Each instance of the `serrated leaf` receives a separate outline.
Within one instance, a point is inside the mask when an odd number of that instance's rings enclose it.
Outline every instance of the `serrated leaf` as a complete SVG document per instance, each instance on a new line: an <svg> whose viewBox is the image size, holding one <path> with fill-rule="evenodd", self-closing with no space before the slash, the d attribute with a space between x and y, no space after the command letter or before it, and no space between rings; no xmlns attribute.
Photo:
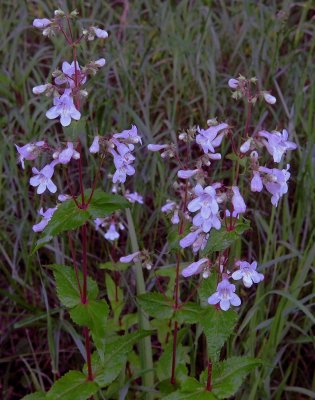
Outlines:
<svg viewBox="0 0 315 400"><path fill-rule="evenodd" d="M169 250L172 251L182 250L182 249L179 244L179 242L182 238L188 234L189 230L189 226L187 223L184 228L183 233L180 235L178 232L178 226L176 225L172 225L169 229L167 237L168 245Z"/></svg>
<svg viewBox="0 0 315 400"><path fill-rule="evenodd" d="M200 319L200 324L206 337L207 343L207 348L208 354L212 361L215 361L219 359L220 351L223 346L225 342L232 333L237 320L237 316L236 312L232 310L224 311L218 309L213 306L209 306L208 308L204 309L203 314Z"/></svg>
<svg viewBox="0 0 315 400"><path fill-rule="evenodd" d="M35 392L25 396L20 400L45 400L46 398L46 394L44 392L40 391L41 392Z"/></svg>
<svg viewBox="0 0 315 400"><path fill-rule="evenodd" d="M200 318L201 312L201 308L198 304L190 302L188 302L179 308L175 313L175 319L180 323L184 323L193 324L198 323Z"/></svg>
<svg viewBox="0 0 315 400"><path fill-rule="evenodd" d="M64 231L72 230L81 226L89 219L90 215L87 210L79 209L72 198L60 204L50 220L47 225L43 232L44 236L55 236Z"/></svg>
<svg viewBox="0 0 315 400"><path fill-rule="evenodd" d="M202 255L206 255L215 252L222 251L231 246L246 230L250 229L249 223L245 222L238 222L233 230L227 230L224 226L219 230L212 229L207 243L205 248L202 252Z"/></svg>
<svg viewBox="0 0 315 400"><path fill-rule="evenodd" d="M214 363L212 371L212 385L213 393L220 399L224 399L228 398L232 396L237 392L245 378L247 374L258 366L262 364L262 361L258 359L246 357L232 357L222 362Z"/></svg>
<svg viewBox="0 0 315 400"><path fill-rule="evenodd" d="M133 347L138 341L153 333L150 331L140 331L135 333L127 334L123 336L117 336L110 339L111 341L105 344L105 350L104 348L105 355L103 363L98 354L94 352L92 359L92 369L95 376L95 380L98 384L102 388L108 385L116 379L126 362L128 353L132 350ZM86 372L86 365L83 370Z"/></svg>
<svg viewBox="0 0 315 400"><path fill-rule="evenodd" d="M200 303L201 307L206 308L210 307L209 306L208 299L213 293L215 293L217 286L217 273L213 272L211 272L210 276L206 279L203 280L201 285L199 289L198 290L198 294L200 299Z"/></svg>
<svg viewBox="0 0 315 400"><path fill-rule="evenodd" d="M52 268L56 283L57 294L60 301L64 306L71 308L81 303L80 294L74 269L75 268L64 265L56 264L52 264L48 267ZM87 280L87 294L89 300L95 300L99 293L97 284L92 278L88 277ZM78 271L79 280L82 288L83 284L83 278L82 273Z"/></svg>
<svg viewBox="0 0 315 400"><path fill-rule="evenodd" d="M169 343L164 349L164 351L159 360L157 364L156 371L159 381L164 381L162 380L170 379L171 375L172 365L172 349L173 343ZM188 347L185 347L178 343L176 353L176 362L175 377L178 373L182 373L182 370L178 368L183 365L187 376L187 369L186 365L189 361L188 353L189 349Z"/></svg>
<svg viewBox="0 0 315 400"><path fill-rule="evenodd" d="M94 336L102 338L106 332L106 322L108 316L109 308L105 300L90 300L85 304L79 304L70 310L70 315L73 321L81 326L85 326L91 329L91 331Z"/></svg>
<svg viewBox="0 0 315 400"><path fill-rule="evenodd" d="M78 371L69 371L57 381L54 384L46 395L46 400L87 400L98 391L99 387L95 382L87 381L86 376L82 373Z"/></svg>
<svg viewBox="0 0 315 400"><path fill-rule="evenodd" d="M95 190L92 199L88 208L88 211L92 219L99 218L97 217L102 217L115 211L123 209L130 207L130 203L122 196L116 194L108 193L104 192L100 190ZM89 197L91 190L85 192L86 198L90 198Z"/></svg>
<svg viewBox="0 0 315 400"><path fill-rule="evenodd" d="M63 232L75 229L80 227L89 219L94 219L99 217L103 217L115 211L129 207L129 202L122 196L104 192L100 190L96 190L87 209L80 209L76 204L73 199L68 200L59 205L43 232L40 239L36 243L32 250L33 253L46 244L55 236ZM85 199L89 199L91 189L84 191Z"/></svg>
<svg viewBox="0 0 315 400"><path fill-rule="evenodd" d="M146 293L141 295L137 297L139 303L142 308L151 316L158 319L171 319L174 313L174 308L173 310L172 304L170 300L165 299L163 295L159 293L154 292L152 293Z"/></svg>

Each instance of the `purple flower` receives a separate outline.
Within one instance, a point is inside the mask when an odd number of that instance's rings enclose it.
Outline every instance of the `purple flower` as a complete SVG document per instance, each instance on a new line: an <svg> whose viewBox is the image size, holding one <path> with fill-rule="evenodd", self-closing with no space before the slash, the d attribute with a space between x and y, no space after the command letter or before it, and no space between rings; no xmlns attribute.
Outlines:
<svg viewBox="0 0 315 400"><path fill-rule="evenodd" d="M264 275L256 271L257 266L257 262L255 261L251 263L251 264L245 261L238 261L234 264L240 268L231 275L234 280L238 280L242 279L244 284L244 286L248 288L252 286L253 283L258 283L264 279Z"/></svg>
<svg viewBox="0 0 315 400"><path fill-rule="evenodd" d="M46 117L50 119L54 119L60 116L60 122L64 127L69 126L71 122L71 118L76 120L80 120L81 114L74 106L73 98L70 94L70 90L66 89L63 95L59 97L55 97L53 101L54 106L46 112Z"/></svg>
<svg viewBox="0 0 315 400"><path fill-rule="evenodd" d="M94 154L99 152L100 148L99 142L100 138L100 136L95 136L93 140L92 144L89 149L90 153Z"/></svg>
<svg viewBox="0 0 315 400"><path fill-rule="evenodd" d="M263 188L263 182L258 171L254 171L253 173L253 177L251 181L251 191L256 192L261 192Z"/></svg>
<svg viewBox="0 0 315 400"><path fill-rule="evenodd" d="M197 184L195 188L195 193L197 197L188 203L188 210L192 212L200 211L193 219L193 224L198 227L202 227L203 232L208 233L213 226L216 229L220 229L221 223L218 217L219 206L217 202L215 188L218 187L217 184L211 186L207 186L204 190L200 184Z"/></svg>
<svg viewBox="0 0 315 400"><path fill-rule="evenodd" d="M279 200L283 195L287 193L288 189L287 181L290 177L290 173L288 171L291 165L287 164L287 168L282 170L278 169L271 169L264 167L259 167L259 171L268 174L264 178L263 182L268 192L272 194L271 201L274 206L277 206Z"/></svg>
<svg viewBox="0 0 315 400"><path fill-rule="evenodd" d="M123 196L130 202L133 203L138 202L136 203L142 204L144 203L143 198L143 196L142 196L136 192L132 193L127 193Z"/></svg>
<svg viewBox="0 0 315 400"><path fill-rule="evenodd" d="M43 217L41 221L37 224L33 225L32 229L33 229L34 232L39 232L43 231L52 217L54 213L57 209L57 207L53 207L55 208L48 208L44 213L43 208L40 209L39 214Z"/></svg>
<svg viewBox="0 0 315 400"><path fill-rule="evenodd" d="M232 198L232 202L234 209L238 214L243 213L246 211L246 205L242 196L240 193L239 188L236 186L232 186L233 195Z"/></svg>
<svg viewBox="0 0 315 400"><path fill-rule="evenodd" d="M252 139L250 138L241 145L240 150L241 153L247 153L245 152L249 151L251 145Z"/></svg>
<svg viewBox="0 0 315 400"><path fill-rule="evenodd" d="M229 78L228 85L231 89L237 89L239 85L239 81L237 79L231 78L230 80Z"/></svg>
<svg viewBox="0 0 315 400"><path fill-rule="evenodd" d="M105 30L101 29L97 27L91 27L91 28L94 32L97 37L100 38L104 39L108 38L108 32Z"/></svg>
<svg viewBox="0 0 315 400"><path fill-rule="evenodd" d="M200 229L198 229L188 234L183 238L181 239L179 243L182 248L186 248L192 245L197 239L202 230Z"/></svg>
<svg viewBox="0 0 315 400"><path fill-rule="evenodd" d="M57 189L56 185L53 183L51 179L53 175L54 171L54 162L51 162L53 163L47 165L40 171L37 170L37 168L33 167L32 172L36 175L30 178L30 182L31 186L36 187L37 187L37 194L41 194L45 192L46 188L47 189L52 193L56 193Z"/></svg>
<svg viewBox="0 0 315 400"><path fill-rule="evenodd" d="M276 98L267 92L263 92L263 96L266 102L270 104L275 104L276 102Z"/></svg>
<svg viewBox="0 0 315 400"><path fill-rule="evenodd" d="M202 228L201 230L200 228L196 230L192 232L191 232L179 241L181 247L184 248L191 246L194 253L197 253L200 249L203 250L206 246L209 235L202 232Z"/></svg>
<svg viewBox="0 0 315 400"><path fill-rule="evenodd" d="M21 163L23 170L25 167L24 160L35 160L38 156L40 152L42 147L46 145L44 141L40 141L33 143L29 143L21 147L17 145L15 145L16 148L19 154L19 162Z"/></svg>
<svg viewBox="0 0 315 400"><path fill-rule="evenodd" d="M106 64L106 60L103 58L101 58L99 59L94 62L97 66L101 68L102 67Z"/></svg>
<svg viewBox="0 0 315 400"><path fill-rule="evenodd" d="M43 19L34 19L33 24L34 27L39 28L45 28L53 23L52 22L52 21L46 18L41 18Z"/></svg>
<svg viewBox="0 0 315 400"><path fill-rule="evenodd" d="M208 298L208 303L213 305L216 304L220 303L220 307L223 311L227 311L230 307L230 305L237 306L241 305L241 300L238 295L234 294L236 289L234 284L229 283L228 279L224 278L217 286L217 291L212 295Z"/></svg>
<svg viewBox="0 0 315 400"><path fill-rule="evenodd" d="M40 85L33 87L32 92L35 94L41 94L45 92L50 86L51 88L51 84L42 84L44 85Z"/></svg>
<svg viewBox="0 0 315 400"><path fill-rule="evenodd" d="M138 251L131 254L121 257L119 261L123 263L137 262L140 261L139 255L142 253L139 251Z"/></svg>
<svg viewBox="0 0 315 400"><path fill-rule="evenodd" d="M154 152L156 152L164 149L169 147L170 146L166 144L162 145L154 144L149 144L147 147L148 150Z"/></svg>
<svg viewBox="0 0 315 400"><path fill-rule="evenodd" d="M184 277L188 277L193 275L198 274L203 271L205 262L206 263L208 263L208 258L203 258L196 262L194 262L185 268L183 269L182 274Z"/></svg>
<svg viewBox="0 0 315 400"><path fill-rule="evenodd" d="M188 179L195 175L199 172L199 169L195 169L193 170L179 170L177 174L178 177L182 179Z"/></svg>
<svg viewBox="0 0 315 400"><path fill-rule="evenodd" d="M280 162L284 153L288 150L293 150L297 148L296 144L292 142L287 140L288 138L288 132L284 129L281 133L277 131L270 133L266 131L261 131L257 134L261 137L267 138L267 140L263 139L263 142L267 149L269 153L273 156L274 162Z"/></svg>
<svg viewBox="0 0 315 400"><path fill-rule="evenodd" d="M113 135L114 139L119 139L126 143L130 151L134 150L134 144L138 143L142 144L142 140L138 133L137 127L133 124L130 130L124 130L121 132Z"/></svg>
<svg viewBox="0 0 315 400"><path fill-rule="evenodd" d="M67 201L67 200L71 199L71 196L66 194L59 194L58 196L58 200L61 202Z"/></svg>
<svg viewBox="0 0 315 400"><path fill-rule="evenodd" d="M62 164L65 164L69 163L72 158L77 160L80 158L80 154L72 147L74 147L72 142L68 142L67 145L67 147L59 153L58 158L58 162Z"/></svg>
<svg viewBox="0 0 315 400"><path fill-rule="evenodd" d="M119 234L116 229L115 223L112 222L109 227L108 231L104 234L105 239L112 241L113 241L119 238L120 235Z"/></svg>
<svg viewBox="0 0 315 400"><path fill-rule="evenodd" d="M175 224L179 224L180 220L178 211L177 208L174 212L174 213L171 219L172 224L177 225Z"/></svg>
<svg viewBox="0 0 315 400"><path fill-rule="evenodd" d="M161 211L164 213L166 213L173 210L176 206L176 203L173 201L167 200L166 204L165 205L161 207Z"/></svg>
<svg viewBox="0 0 315 400"><path fill-rule="evenodd" d="M110 151L114 158L114 162L116 169L116 170L113 176L112 182L115 183L119 182L123 184L126 180L127 175L129 176L133 175L135 172L134 166L130 165L135 158L130 154L132 153L126 153L123 157L116 152L117 151L113 150Z"/></svg>
<svg viewBox="0 0 315 400"><path fill-rule="evenodd" d="M75 86L75 73L77 70L77 82L80 86L86 82L86 77L85 75L81 73L80 67L78 62L76 60L76 65L74 61L70 64L69 63L65 61L62 65L62 70L63 74L55 78L55 82L57 85L61 85L67 83L69 84L70 88L74 88Z"/></svg>
<svg viewBox="0 0 315 400"><path fill-rule="evenodd" d="M221 131L227 128L228 128L228 124L224 123L214 126L210 127L206 130L198 128L198 133L199 133L196 137L196 141L202 148L205 154L206 153L210 152L209 151L214 154L215 150L214 148L220 145L222 141L224 134L224 132L219 135L217 134Z"/></svg>

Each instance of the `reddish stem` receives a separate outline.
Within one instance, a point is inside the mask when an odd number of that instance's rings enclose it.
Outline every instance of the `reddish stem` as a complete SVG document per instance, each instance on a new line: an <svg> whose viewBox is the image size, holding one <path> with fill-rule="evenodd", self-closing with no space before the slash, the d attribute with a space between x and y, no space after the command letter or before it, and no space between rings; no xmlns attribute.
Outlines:
<svg viewBox="0 0 315 400"><path fill-rule="evenodd" d="M211 392L212 390L212 364L210 358L208 361L208 371L207 380L206 391Z"/></svg>
<svg viewBox="0 0 315 400"><path fill-rule="evenodd" d="M72 237L70 232L68 232L69 244L72 256L73 263L76 277L79 290L80 294L81 301L82 303L82 291L81 284L79 278L78 268L76 258L73 242Z"/></svg>

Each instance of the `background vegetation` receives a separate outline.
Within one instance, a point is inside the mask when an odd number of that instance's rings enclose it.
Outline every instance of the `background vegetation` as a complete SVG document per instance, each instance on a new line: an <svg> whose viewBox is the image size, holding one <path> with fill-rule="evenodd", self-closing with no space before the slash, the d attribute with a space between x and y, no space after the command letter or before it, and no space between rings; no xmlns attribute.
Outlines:
<svg viewBox="0 0 315 400"><path fill-rule="evenodd" d="M260 105L255 106L252 130L257 127L278 128L288 127L299 147L291 159L292 176L289 192L278 209L273 209L266 195L257 195L252 203L256 210L249 214L254 228L244 242L238 244L234 250L236 255L247 252L258 259L266 275L265 282L255 290L241 294L245 300L240 311L237 331L225 349L229 355L245 354L260 357L266 364L249 377L236 399L315 399L315 382L311 365L314 360L314 337L311 330L314 322L311 307L314 302L314 283L313 276L315 251L314 232L314 142L315 88L314 83L315 7L313 1L165 1L139 0L127 2L97 0L91 1L67 1L69 9L77 8L86 24L95 22L110 32L110 39L104 44L96 42L84 47L79 55L80 63L105 56L108 64L88 88L87 117L102 133L118 131L135 123L143 135L143 144L174 140L181 129L197 124L204 126L207 119L215 116L235 126L236 133L244 128L243 104L232 101L226 80L233 75L256 76L264 88L271 90L278 99L277 106L264 108ZM66 8L65 3L54 1L18 1L0 0L1 63L0 82L1 131L0 230L1 311L0 318L0 391L4 400L17 399L37 387L49 387L54 377L82 363L79 351L81 339L59 306L50 272L41 266L50 262L63 263L69 253L67 240L56 240L34 256L28 255L35 236L31 230L40 205L28 183L29 171L22 171L18 165L14 145L41 138L57 143L60 125L46 119L44 112L50 100L36 98L32 93L32 87L42 82L64 60L72 61L61 39L46 40L30 26L34 17L49 17L57 7ZM130 181L128 189L134 189L145 196L145 206L136 208L134 216L140 244L159 254L160 259L167 260L166 237L166 221L159 213L159 206L167 199L173 176L164 162L155 155L149 154L143 149L138 152L137 174ZM109 261L109 251L114 259L125 252L125 236L120 240L121 251L114 249L91 228L90 273L104 281L103 271L97 268L98 263ZM127 301L133 284L132 277L123 283ZM87 138L95 134L88 125ZM152 280L148 278L148 290L152 290Z"/></svg>

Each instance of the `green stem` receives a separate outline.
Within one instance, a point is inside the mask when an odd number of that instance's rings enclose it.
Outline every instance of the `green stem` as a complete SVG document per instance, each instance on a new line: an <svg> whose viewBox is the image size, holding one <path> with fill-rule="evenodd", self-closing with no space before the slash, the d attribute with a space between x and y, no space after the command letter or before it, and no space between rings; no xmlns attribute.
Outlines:
<svg viewBox="0 0 315 400"><path fill-rule="evenodd" d="M148 388L153 388L154 384L154 376L153 365L152 352L151 337L146 337L140 340L140 350L141 366L145 373L143 379L144 386ZM139 248L135 228L133 220L130 209L127 209L126 212L129 233L131 241L132 252L138 252ZM137 296L146 292L145 287L145 283L143 275L142 267L140 263L136 263L134 267L134 271L136 276ZM139 307L138 311L139 313L139 323L140 329L146 330L150 330L150 325L148 317L144 311ZM146 400L153 400L153 393L148 392L145 396Z"/></svg>

